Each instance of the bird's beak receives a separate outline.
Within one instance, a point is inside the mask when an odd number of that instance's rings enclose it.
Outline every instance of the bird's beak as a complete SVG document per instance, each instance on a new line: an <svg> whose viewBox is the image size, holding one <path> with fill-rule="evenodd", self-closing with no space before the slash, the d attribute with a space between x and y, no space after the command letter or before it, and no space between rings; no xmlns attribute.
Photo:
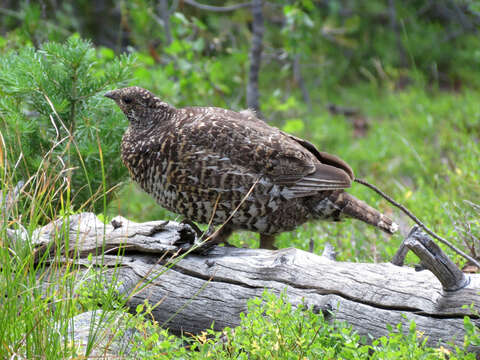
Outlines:
<svg viewBox="0 0 480 360"><path fill-rule="evenodd" d="M116 92L114 91L110 91L106 93L105 92L104 96L113 100L116 100Z"/></svg>

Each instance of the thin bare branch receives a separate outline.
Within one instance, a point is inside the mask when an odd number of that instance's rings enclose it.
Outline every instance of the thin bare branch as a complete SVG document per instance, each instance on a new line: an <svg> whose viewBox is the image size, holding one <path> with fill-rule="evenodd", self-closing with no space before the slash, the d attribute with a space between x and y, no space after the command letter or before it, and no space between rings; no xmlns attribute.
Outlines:
<svg viewBox="0 0 480 360"><path fill-rule="evenodd" d="M310 112L312 112L312 104L309 92L304 80L302 73L300 59L300 54L295 54L293 61L293 73L295 81L298 85L302 93L302 96L303 100L307 105Z"/></svg>
<svg viewBox="0 0 480 360"><path fill-rule="evenodd" d="M445 239L436 234L425 225L412 213L404 206L394 200L374 185L371 184L361 179L355 178L354 181L368 187L383 197L393 205L401 210L426 232L437 240L451 248L455 252L463 257L468 260L475 265L480 268L480 263L472 257L462 251Z"/></svg>
<svg viewBox="0 0 480 360"><path fill-rule="evenodd" d="M172 42L172 36L170 28L170 14L167 0L159 0L158 5L158 12L160 13L162 25L164 29L165 33L165 38L166 44L167 46L171 44Z"/></svg>
<svg viewBox="0 0 480 360"><path fill-rule="evenodd" d="M201 4L193 0L184 0L183 2L189 5L193 6L202 10L204 10L216 12L229 12L237 10L243 8L251 7L253 4L253 2L243 3L233 5L225 6L216 6Z"/></svg>

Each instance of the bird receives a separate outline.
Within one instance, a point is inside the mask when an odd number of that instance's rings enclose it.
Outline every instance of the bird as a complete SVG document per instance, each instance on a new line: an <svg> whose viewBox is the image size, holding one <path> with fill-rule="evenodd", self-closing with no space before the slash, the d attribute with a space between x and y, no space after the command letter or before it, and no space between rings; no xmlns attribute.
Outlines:
<svg viewBox="0 0 480 360"><path fill-rule="evenodd" d="M345 218L353 218L374 226L392 235L399 226L382 213L345 191L355 179L353 170L345 161L334 155L319 151L312 143L271 126L257 117L254 111L248 109L239 112L217 107L188 107L178 108L162 100L151 92L138 86L132 86L108 91L104 96L114 100L130 122L121 141L121 157L133 180L161 206L184 217L188 221L219 226L209 240L212 244L226 243L229 236L236 231L252 231L260 234L260 248L275 249L275 236L283 232L291 231L304 223L317 220L340 221Z"/></svg>

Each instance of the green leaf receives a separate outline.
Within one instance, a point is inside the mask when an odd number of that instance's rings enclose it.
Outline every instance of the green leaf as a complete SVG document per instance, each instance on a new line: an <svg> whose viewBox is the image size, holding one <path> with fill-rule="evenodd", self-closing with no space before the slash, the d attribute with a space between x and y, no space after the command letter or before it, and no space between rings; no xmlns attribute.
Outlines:
<svg viewBox="0 0 480 360"><path fill-rule="evenodd" d="M289 133L295 134L296 133L300 133L302 132L304 128L304 124L302 120L298 119L288 119L282 129L286 132Z"/></svg>

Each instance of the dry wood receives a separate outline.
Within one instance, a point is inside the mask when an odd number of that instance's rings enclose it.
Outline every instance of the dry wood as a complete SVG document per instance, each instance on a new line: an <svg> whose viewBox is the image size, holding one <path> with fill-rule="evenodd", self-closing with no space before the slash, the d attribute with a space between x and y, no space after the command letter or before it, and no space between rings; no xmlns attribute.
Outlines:
<svg viewBox="0 0 480 360"><path fill-rule="evenodd" d="M388 334L386 325L402 323L406 332L409 327L409 320L415 320L418 330L428 337L428 344L434 346L452 341L461 346L464 334L463 317L480 310L480 275L469 275L470 283L456 291L445 291L440 282L431 271L416 272L413 268L396 266L389 263L377 264L338 262L300 250L292 248L278 250L246 249L227 247L214 247L207 256L191 253L178 260L164 254L188 250L196 240L196 234L189 225L158 221L138 224L119 217L115 221L115 226L102 224L93 214L85 213L69 217L69 221L58 221L36 231L34 242L43 251L54 247L49 245L55 237L61 244L64 234L70 233L69 254L77 253L73 261L84 266L79 275L92 265L86 254L105 254L93 257L93 263L106 265L103 269L107 282L118 281L118 291L130 295L128 306L133 309L147 298L153 304L160 302L153 313L157 320L175 332L185 331L195 333L210 327L214 323L215 330L239 325L239 313L246 311L246 300L261 295L265 288L276 294L285 291L293 305L303 302L315 309L331 315L327 317L349 322L360 334L377 337ZM115 255L121 246L124 250L123 256ZM463 306L472 304L472 309ZM25 235L15 233L20 238Z"/></svg>
<svg viewBox="0 0 480 360"><path fill-rule="evenodd" d="M412 250L422 261L422 265L433 273L440 281L444 290L447 291L456 291L468 285L470 280L468 276L461 271L446 255L434 241L425 233L421 231L419 226L414 226L410 233L404 242L405 246Z"/></svg>

